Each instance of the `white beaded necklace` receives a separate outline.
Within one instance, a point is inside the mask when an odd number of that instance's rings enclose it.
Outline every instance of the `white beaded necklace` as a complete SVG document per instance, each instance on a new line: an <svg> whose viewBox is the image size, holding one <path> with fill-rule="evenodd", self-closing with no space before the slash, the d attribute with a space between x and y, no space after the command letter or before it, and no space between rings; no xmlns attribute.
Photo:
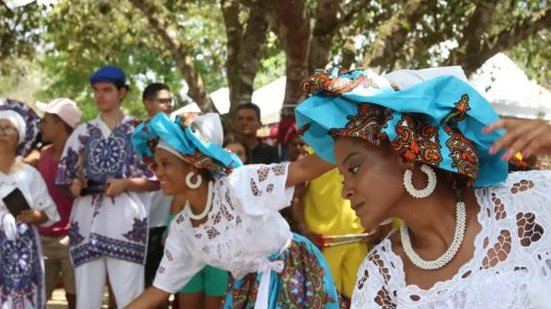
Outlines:
<svg viewBox="0 0 551 309"><path fill-rule="evenodd" d="M466 222L466 208L464 202L457 202L456 207L456 226L453 240L447 251L441 256L435 260L429 261L423 259L416 253L412 247L408 229L404 222L401 223L400 228L400 234L404 252L409 259L415 266L424 270L436 270L442 268L454 258L460 247L464 237Z"/></svg>
<svg viewBox="0 0 551 309"><path fill-rule="evenodd" d="M212 198L213 194L212 189L213 184L211 180L209 183L208 181L208 186L207 201L204 209L203 212L197 215L193 214L193 213L190 206L189 200L186 200L185 207L188 208L189 216L192 219L197 221L201 220L207 216L212 206Z"/></svg>

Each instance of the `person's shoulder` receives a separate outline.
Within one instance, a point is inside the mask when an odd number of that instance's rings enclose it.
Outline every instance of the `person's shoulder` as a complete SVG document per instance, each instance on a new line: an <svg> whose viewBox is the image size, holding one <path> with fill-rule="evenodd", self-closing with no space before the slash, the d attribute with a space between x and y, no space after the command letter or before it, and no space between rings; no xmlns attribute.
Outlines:
<svg viewBox="0 0 551 309"><path fill-rule="evenodd" d="M510 173L504 182L488 187L494 191L502 191L504 190L513 194L516 194L524 192L543 189L551 186L551 171L545 170L535 170L531 171L518 171Z"/></svg>
<svg viewBox="0 0 551 309"><path fill-rule="evenodd" d="M551 223L551 208L548 206L551 201L551 171L520 171L509 174L505 182L480 190L477 194L481 205L490 218L495 218L495 222L510 222L506 218L512 218L511 224L521 225L525 217L533 221L537 218L536 221L547 226Z"/></svg>
<svg viewBox="0 0 551 309"><path fill-rule="evenodd" d="M43 146L40 150L41 160L43 157L44 156L50 154L52 150L53 146L52 144L50 144Z"/></svg>
<svg viewBox="0 0 551 309"><path fill-rule="evenodd" d="M77 125L74 129L72 133L72 135L79 134L81 134L82 131L85 131L92 127L99 127L98 118L95 118L90 120L89 121L83 122Z"/></svg>
<svg viewBox="0 0 551 309"><path fill-rule="evenodd" d="M14 166L13 170L18 174L24 175L25 179L27 176L29 181L32 181L38 177L42 177L40 173L37 168L27 163L22 160L16 160L14 164Z"/></svg>

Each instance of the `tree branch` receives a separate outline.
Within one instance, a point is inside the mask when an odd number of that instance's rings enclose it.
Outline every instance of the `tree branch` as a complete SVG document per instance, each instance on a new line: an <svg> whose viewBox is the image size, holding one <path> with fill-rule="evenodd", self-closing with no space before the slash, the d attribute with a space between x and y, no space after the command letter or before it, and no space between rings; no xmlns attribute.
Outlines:
<svg viewBox="0 0 551 309"><path fill-rule="evenodd" d="M353 3L348 6L349 8L347 12L343 14L343 15L339 20L339 27L343 25L349 24L356 15L369 4L370 0L355 0L357 1L353 1Z"/></svg>
<svg viewBox="0 0 551 309"><path fill-rule="evenodd" d="M407 39L409 30L407 25L413 26L425 13L429 6L429 1L417 0L408 0L397 13L381 25L375 41L364 57L362 64L365 67L381 67L394 64L397 55L397 51L401 50Z"/></svg>
<svg viewBox="0 0 551 309"><path fill-rule="evenodd" d="M309 48L308 58L308 74L313 73L315 69L322 68L327 64L334 36L338 31L340 22L337 16L341 9L339 1L329 0L318 0L317 2L315 23Z"/></svg>
<svg viewBox="0 0 551 309"><path fill-rule="evenodd" d="M443 63L446 65L461 65L465 71L466 74L469 75L482 65L488 59L499 52L509 49L530 36L535 34L541 30L548 28L551 28L551 9L545 9L541 14L536 14L501 31L497 34L491 37L482 44L478 52L474 54L464 54L454 59L449 58Z"/></svg>
<svg viewBox="0 0 551 309"><path fill-rule="evenodd" d="M296 105L299 101L303 94L300 83L308 74L308 56L311 32L310 25L310 16L307 15L305 0L280 0L271 2L271 8L268 12L274 26L276 35L277 35L286 55L286 84L284 105Z"/></svg>
<svg viewBox="0 0 551 309"><path fill-rule="evenodd" d="M199 73L196 69L193 61L193 57L189 54L189 47L184 44L177 36L175 31L170 31L170 24L166 17L162 12L162 10L149 2L145 0L130 0L130 2L144 14L152 28L162 40L172 56L178 68L184 77L189 86L189 95L194 101L198 103L203 111L212 111L216 109L206 91L204 83Z"/></svg>
<svg viewBox="0 0 551 309"><path fill-rule="evenodd" d="M267 22L263 15L264 8L259 5L250 8L250 14L247 22L247 26L243 34L243 27L239 21L239 14L241 10L239 1L233 0L222 0L222 9L226 27L228 54L226 66L227 70L231 104L230 113L241 103L251 102L254 80L260 64L260 54L266 39Z"/></svg>
<svg viewBox="0 0 551 309"><path fill-rule="evenodd" d="M459 59L467 55L472 55L480 52L484 38L484 33L491 21L491 17L497 5L497 1L492 1L484 0L478 2L474 11L468 23L463 32L463 36L458 45L458 47L453 50L446 61L446 63L457 63Z"/></svg>
<svg viewBox="0 0 551 309"><path fill-rule="evenodd" d="M0 0L0 3L8 12L13 14L13 12L7 5L4 1Z"/></svg>

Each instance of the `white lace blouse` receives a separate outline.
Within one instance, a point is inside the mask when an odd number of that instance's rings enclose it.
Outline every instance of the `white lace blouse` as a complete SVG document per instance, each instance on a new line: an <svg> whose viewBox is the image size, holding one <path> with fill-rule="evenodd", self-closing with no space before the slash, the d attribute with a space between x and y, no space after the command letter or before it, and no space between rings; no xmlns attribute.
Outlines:
<svg viewBox="0 0 551 309"><path fill-rule="evenodd" d="M476 190L476 195L481 208L478 218L482 228L475 240L475 252L473 258L459 269L458 273L449 280L439 282L429 289L424 290L415 285L406 285L402 260L393 253L391 242L388 237L370 252L360 268L352 301L352 308L546 308L551 308L551 172L545 171L511 173L504 184Z"/></svg>
<svg viewBox="0 0 551 309"><path fill-rule="evenodd" d="M199 271L206 265L209 265L230 271L234 278L240 278L251 272L263 271L269 264L268 257L284 249L293 238L286 220L279 214L279 210L290 205L294 189L285 187L288 169L287 162L275 165L248 165L235 169L229 176L216 179L214 184L212 206L206 222L197 227L192 226L187 208L178 214L171 224L165 247L165 252L153 285L163 291L174 292L182 287Z"/></svg>

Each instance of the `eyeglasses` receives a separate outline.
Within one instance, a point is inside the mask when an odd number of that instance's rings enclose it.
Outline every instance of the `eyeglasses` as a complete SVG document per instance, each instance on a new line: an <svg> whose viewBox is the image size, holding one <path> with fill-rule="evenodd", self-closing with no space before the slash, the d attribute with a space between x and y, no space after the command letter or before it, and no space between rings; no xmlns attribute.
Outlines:
<svg viewBox="0 0 551 309"><path fill-rule="evenodd" d="M0 135L14 135L18 134L18 130L12 127L0 127Z"/></svg>

